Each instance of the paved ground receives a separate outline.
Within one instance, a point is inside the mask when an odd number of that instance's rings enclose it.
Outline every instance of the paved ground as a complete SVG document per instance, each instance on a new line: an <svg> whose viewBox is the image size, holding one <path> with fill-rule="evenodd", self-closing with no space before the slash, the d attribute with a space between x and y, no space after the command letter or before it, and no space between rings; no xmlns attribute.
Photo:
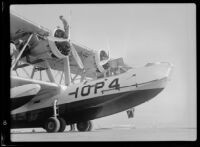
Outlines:
<svg viewBox="0 0 200 147"><path fill-rule="evenodd" d="M90 132L70 132L66 131L61 133L47 133L43 130L42 129L36 130L38 132L30 132L33 130L29 129L28 131L21 131L19 130L11 131L11 141L16 142L27 142L32 141L30 142L54 141L58 142L60 141L64 142L71 141L195 141L197 136L196 129L161 129L155 128L157 129L147 129L127 128L104 128L100 129L97 129Z"/></svg>

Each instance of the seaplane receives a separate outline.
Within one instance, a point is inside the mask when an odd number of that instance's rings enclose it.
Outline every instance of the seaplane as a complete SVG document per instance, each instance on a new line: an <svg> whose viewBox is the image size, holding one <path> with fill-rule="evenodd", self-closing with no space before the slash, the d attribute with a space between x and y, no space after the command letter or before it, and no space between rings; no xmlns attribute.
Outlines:
<svg viewBox="0 0 200 147"><path fill-rule="evenodd" d="M112 59L105 50L97 51L84 46L70 39L70 27L63 15L59 17L63 24L65 29L57 28L52 32L45 28L24 18L12 11L10 13L10 33L11 67L11 73L19 69L32 66L31 76L28 78L17 76L11 74L11 85L10 89L11 109L11 129L16 128L42 128L49 132L63 132L67 125L76 124L77 131L91 131L93 126L92 120L132 109L139 105L144 103L155 97L165 88L171 73L172 68L172 64L165 62L146 63L146 65L137 67L131 67L124 63L123 58ZM33 78L37 71L46 71L49 81L37 80ZM60 81L64 80L64 84L60 83L56 83L55 77L53 75L53 70L61 72Z"/></svg>

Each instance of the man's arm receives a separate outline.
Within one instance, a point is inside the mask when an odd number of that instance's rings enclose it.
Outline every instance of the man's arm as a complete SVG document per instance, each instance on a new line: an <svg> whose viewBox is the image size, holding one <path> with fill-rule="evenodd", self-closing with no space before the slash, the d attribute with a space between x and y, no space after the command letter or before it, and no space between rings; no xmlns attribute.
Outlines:
<svg viewBox="0 0 200 147"><path fill-rule="evenodd" d="M69 36L69 25L67 21L62 17L64 16L61 16L59 17L62 22L63 23L66 36L67 40Z"/></svg>

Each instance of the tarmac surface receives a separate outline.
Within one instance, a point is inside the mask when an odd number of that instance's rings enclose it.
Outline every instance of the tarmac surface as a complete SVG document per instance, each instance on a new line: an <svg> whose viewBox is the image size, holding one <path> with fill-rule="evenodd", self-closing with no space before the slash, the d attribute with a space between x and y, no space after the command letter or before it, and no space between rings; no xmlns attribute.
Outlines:
<svg viewBox="0 0 200 147"><path fill-rule="evenodd" d="M99 128L101 129L96 129L90 132L80 132L76 131L72 132L67 131L59 133L47 133L42 129L38 130L40 131L36 130L38 132L32 132L32 128L27 131L20 131L20 129L16 131L11 131L11 141L14 142L60 142L81 141L195 141L197 137L196 129L192 129L162 128L163 129L155 128L124 128Z"/></svg>

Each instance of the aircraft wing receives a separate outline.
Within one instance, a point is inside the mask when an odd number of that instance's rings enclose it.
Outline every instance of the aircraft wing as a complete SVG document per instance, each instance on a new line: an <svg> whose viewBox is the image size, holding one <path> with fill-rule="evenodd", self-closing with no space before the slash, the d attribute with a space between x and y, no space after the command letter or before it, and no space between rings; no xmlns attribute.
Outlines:
<svg viewBox="0 0 200 147"><path fill-rule="evenodd" d="M29 79L18 77L13 77L15 76L11 77L11 88L17 87L30 84L35 84L40 85L41 88L40 89L36 96L37 97L42 99L43 98L49 98L57 94L58 92L59 94L60 86L54 83L52 83L41 81Z"/></svg>
<svg viewBox="0 0 200 147"><path fill-rule="evenodd" d="M24 84L26 85L18 86L11 88L10 94L11 99L17 99L21 97L27 97L25 96L35 95L39 92L40 88L40 85L36 84Z"/></svg>
<svg viewBox="0 0 200 147"><path fill-rule="evenodd" d="M18 15L17 15L11 11L10 14L10 31L11 39L14 40L18 39L23 33L37 33L43 36L44 35L49 35L50 31L43 27L28 20L27 20L24 18Z"/></svg>
<svg viewBox="0 0 200 147"><path fill-rule="evenodd" d="M63 58L61 53L60 55L59 49L56 46L54 41L50 40L52 41L49 41L50 49L52 53L47 53L48 51L48 49L42 53L39 53L39 50L43 48L43 49L46 47L43 47L49 44L47 43L43 43L46 45L41 45L34 48L35 52L37 49L38 53L39 54L32 52L32 54L36 54L36 56L29 56L29 60L28 63L33 65L34 64L45 69L47 66L45 62L43 61L48 61L49 65L50 65L51 69L61 71L65 70L64 69L64 56ZM102 65L100 65L100 53L104 50L98 51L96 51L88 48L84 46L79 44L72 41L72 43L75 49L83 64L85 71L86 71L85 76L91 78L97 77L96 76L96 72L98 71L102 72L104 69ZM70 67L72 75L73 74L80 74L80 69L77 63L72 54L69 54ZM26 58L23 58L23 61L27 62Z"/></svg>
<svg viewBox="0 0 200 147"><path fill-rule="evenodd" d="M86 72L86 77L88 77L92 78L96 77L96 72L98 71L102 72L104 70L102 66L101 64L100 66L100 52L102 51L96 51L88 48L82 45L75 42L72 42L72 43L78 54L81 59L84 66L84 68ZM73 57L71 55L70 58L70 63L71 61L70 65L72 70L72 73L77 73L76 68L77 68L75 63L76 63Z"/></svg>
<svg viewBox="0 0 200 147"><path fill-rule="evenodd" d="M54 83L50 83L42 81L35 80L18 77L12 76L11 79L11 88L18 87L25 85L31 85L35 84L40 85L40 89L38 93L31 99L29 101L24 98L23 97L23 101L26 101L26 103L20 101L20 97L19 99L16 98L14 103L11 104L13 109L12 110L11 114L16 114L20 112L23 112L28 111L32 109L32 107L37 107L36 103L37 104L43 104L47 101L48 101L54 96L60 93L61 87L58 85ZM17 101L18 99L19 101ZM20 105L21 104L23 105Z"/></svg>
<svg viewBox="0 0 200 147"><path fill-rule="evenodd" d="M40 85L36 84L24 84L26 85L18 86L11 88L10 92L11 108L12 110L17 108L27 103L33 98L35 97L40 90Z"/></svg>
<svg viewBox="0 0 200 147"><path fill-rule="evenodd" d="M47 64L42 61L47 61L52 69L62 71L64 70L64 58L67 56L65 51L69 50L69 40L55 37L55 32L60 29L56 29L50 36L50 31L39 25L38 25L11 12L10 15L10 28L11 40L15 42L16 47L20 52L24 44L29 40L28 47L24 50L20 60L32 65L36 65L43 68L47 68ZM102 50L101 51L97 51L89 49L88 48L73 41L70 41L77 53L76 56L79 56L81 60L85 70L85 76L92 78L96 77L96 72L104 72L103 64L106 64L108 60L108 54L105 59L101 59L101 54L106 54L106 52ZM80 74L80 67L77 62L75 55L71 52L69 55L70 67L72 74ZM20 47L20 39L22 42ZM60 45L64 43L64 46Z"/></svg>

